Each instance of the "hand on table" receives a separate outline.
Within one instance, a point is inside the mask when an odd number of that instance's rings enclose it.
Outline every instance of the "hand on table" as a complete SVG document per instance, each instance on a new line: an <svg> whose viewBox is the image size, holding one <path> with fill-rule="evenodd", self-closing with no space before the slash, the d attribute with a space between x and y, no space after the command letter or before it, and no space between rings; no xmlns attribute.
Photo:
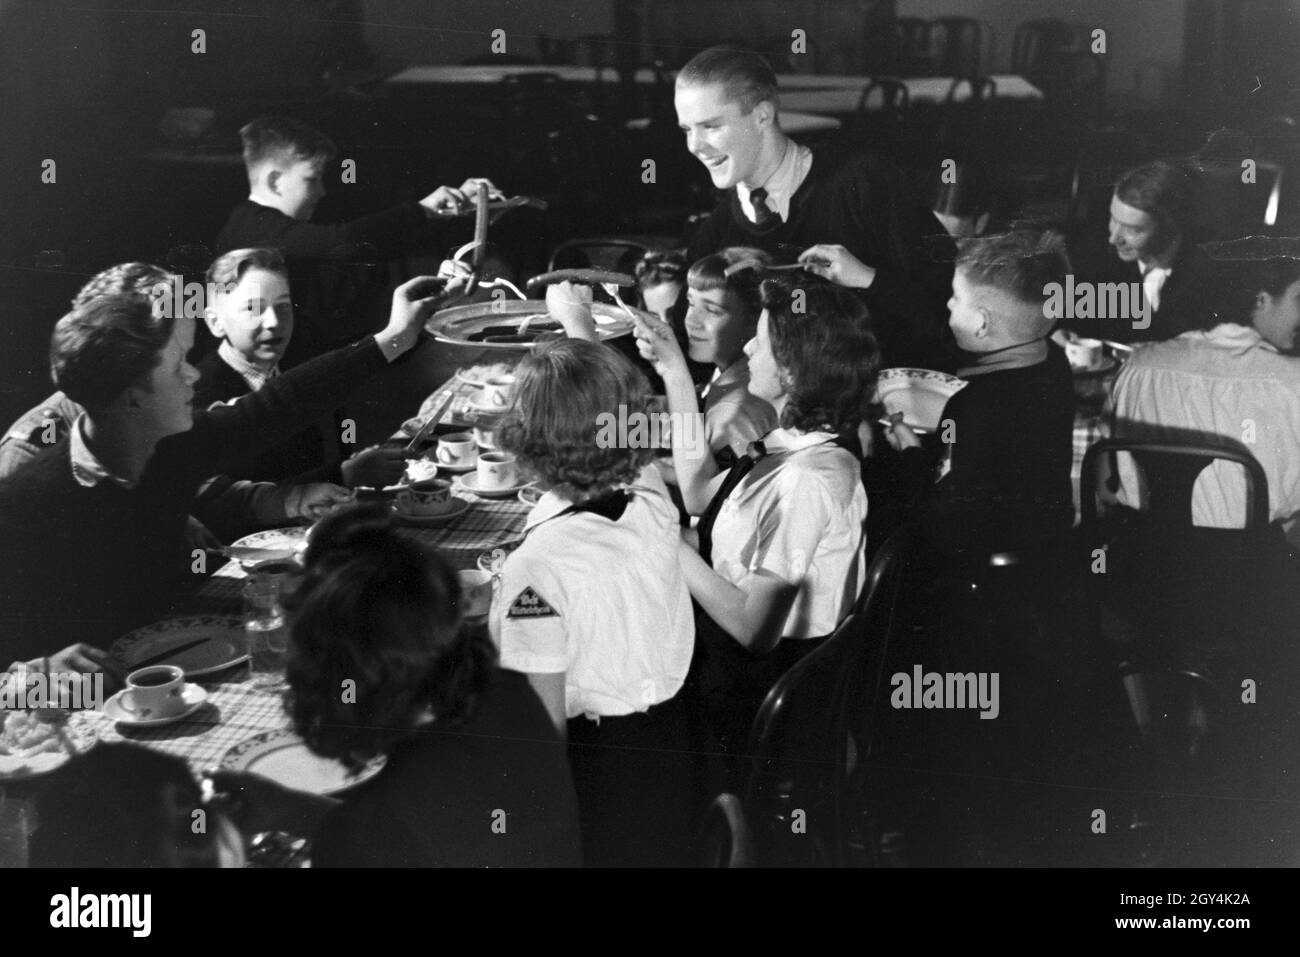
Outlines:
<svg viewBox="0 0 1300 957"><path fill-rule="evenodd" d="M873 284L876 274L876 269L865 264L858 259L841 244L819 244L811 247L799 255L798 261L805 264L807 269L814 274L827 279L839 285L851 288L868 288Z"/></svg>
<svg viewBox="0 0 1300 957"><path fill-rule="evenodd" d="M652 364L655 370L665 381L673 374L690 376L685 356L670 325L658 317L639 317L633 327L640 355Z"/></svg>
<svg viewBox="0 0 1300 957"><path fill-rule="evenodd" d="M50 673L62 672L97 673L105 670L103 666L109 659L109 652L85 643L75 643L45 658L38 658L24 663L20 666L29 671L45 672L47 660Z"/></svg>
<svg viewBox="0 0 1300 957"><path fill-rule="evenodd" d="M589 286L566 281L548 285L545 296L549 315L561 324L570 338L598 341L595 322L592 313L593 292Z"/></svg>
<svg viewBox="0 0 1300 957"><path fill-rule="evenodd" d="M348 488L366 486L378 489L395 484L402 478L406 468L405 450L399 446L388 447L376 445L360 451L342 463L341 470L344 483Z"/></svg>
<svg viewBox="0 0 1300 957"><path fill-rule="evenodd" d="M355 492L332 483L318 482L290 486L285 492L285 512L286 518L294 519L301 518L316 521L340 506L348 504L355 500Z"/></svg>
<svg viewBox="0 0 1300 957"><path fill-rule="evenodd" d="M200 521L192 515L187 517L185 532L185 544L187 552L194 550L220 550L224 544Z"/></svg>

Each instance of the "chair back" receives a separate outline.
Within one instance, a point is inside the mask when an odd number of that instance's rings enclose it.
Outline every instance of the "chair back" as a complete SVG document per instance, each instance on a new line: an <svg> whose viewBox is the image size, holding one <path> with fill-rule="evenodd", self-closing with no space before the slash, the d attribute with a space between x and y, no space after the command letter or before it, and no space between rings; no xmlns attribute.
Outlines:
<svg viewBox="0 0 1300 957"><path fill-rule="evenodd" d="M743 804L736 795L725 792L716 796L705 813L698 846L701 850L701 863L703 867L718 868L745 868L754 866L754 853L753 842Z"/></svg>
<svg viewBox="0 0 1300 957"><path fill-rule="evenodd" d="M630 239L607 237L570 239L560 244L552 251L548 265L548 271L573 268L592 268L630 274L634 274L637 263L652 247L642 242Z"/></svg>
<svg viewBox="0 0 1300 957"><path fill-rule="evenodd" d="M769 691L755 719L748 744L754 761L744 797L763 862L843 864L855 856L849 845L858 841L874 855L875 839L867 804L868 779L865 762L874 752L885 694L885 675L910 531L899 531L876 553L853 611L822 646L795 664ZM796 811L803 811L806 833L797 829Z"/></svg>
<svg viewBox="0 0 1300 957"><path fill-rule="evenodd" d="M1086 536L1094 534L1099 520L1097 504L1097 459L1120 452L1130 453L1147 479L1150 519L1163 525L1187 527L1192 525L1192 497L1195 484L1202 471L1216 460L1224 460L1243 466L1247 479L1247 529L1261 529L1269 524L1268 482L1262 466L1254 456L1238 450L1208 445L1162 443L1135 439L1106 439L1091 446L1084 457L1081 481L1082 527Z"/></svg>

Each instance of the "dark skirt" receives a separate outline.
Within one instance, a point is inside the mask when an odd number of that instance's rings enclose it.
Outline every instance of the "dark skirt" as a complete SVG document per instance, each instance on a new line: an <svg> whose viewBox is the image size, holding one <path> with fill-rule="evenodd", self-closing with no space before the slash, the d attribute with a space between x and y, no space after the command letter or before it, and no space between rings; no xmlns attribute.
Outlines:
<svg viewBox="0 0 1300 957"><path fill-rule="evenodd" d="M578 800L585 865L597 867L657 867L688 866L691 862L690 844L695 812L692 765L686 708L680 695L640 713L594 720L583 717L568 720L569 754Z"/></svg>

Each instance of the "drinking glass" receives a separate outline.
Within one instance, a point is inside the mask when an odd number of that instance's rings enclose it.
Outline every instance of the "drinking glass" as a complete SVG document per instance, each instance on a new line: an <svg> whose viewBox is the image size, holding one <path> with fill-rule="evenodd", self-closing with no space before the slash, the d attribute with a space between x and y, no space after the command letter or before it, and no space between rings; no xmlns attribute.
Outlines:
<svg viewBox="0 0 1300 957"><path fill-rule="evenodd" d="M289 637L286 617L280 601L280 583L277 578L254 575L245 585L243 591L244 622L248 653L250 657L251 680L255 686L270 689L283 688L283 677Z"/></svg>

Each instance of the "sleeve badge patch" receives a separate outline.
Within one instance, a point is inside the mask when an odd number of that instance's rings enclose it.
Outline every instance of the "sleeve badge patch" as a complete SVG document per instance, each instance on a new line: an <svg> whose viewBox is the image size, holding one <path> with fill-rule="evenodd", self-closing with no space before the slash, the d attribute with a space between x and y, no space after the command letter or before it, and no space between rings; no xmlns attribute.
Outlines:
<svg viewBox="0 0 1300 957"><path fill-rule="evenodd" d="M547 603L530 585L518 594L506 613L506 619L559 617L558 612Z"/></svg>

